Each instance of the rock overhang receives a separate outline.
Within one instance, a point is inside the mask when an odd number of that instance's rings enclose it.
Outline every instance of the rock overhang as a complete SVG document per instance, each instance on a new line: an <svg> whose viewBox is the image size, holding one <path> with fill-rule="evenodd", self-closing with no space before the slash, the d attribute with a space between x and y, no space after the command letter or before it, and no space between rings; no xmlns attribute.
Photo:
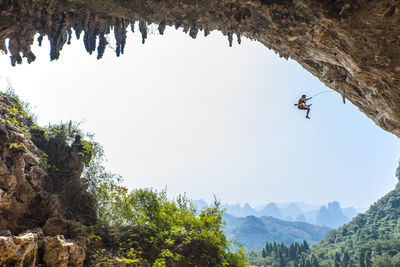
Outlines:
<svg viewBox="0 0 400 267"><path fill-rule="evenodd" d="M83 34L83 41L88 54L96 51L100 60L107 44L105 36L114 30L116 45L116 56L123 55L128 28L137 22L144 42L147 37L147 24L156 23L161 34L167 25L181 28L194 39L201 29L206 36L212 30L222 31L231 45L234 36L244 36L258 41L281 56L295 60L304 68L320 79L326 86L340 93L344 99L348 99L380 127L400 137L400 37L400 2L386 0L360 1L270 0L137 0L124 1L120 0L52 0L2 0L0 4L0 49L11 54L11 64L22 63L22 57L26 57L28 62L35 60L35 55L30 50L35 34L40 33L39 44L45 35L49 38L51 46L50 60L58 59L63 45L70 42L73 29L78 37ZM5 41L9 39L8 48Z"/></svg>

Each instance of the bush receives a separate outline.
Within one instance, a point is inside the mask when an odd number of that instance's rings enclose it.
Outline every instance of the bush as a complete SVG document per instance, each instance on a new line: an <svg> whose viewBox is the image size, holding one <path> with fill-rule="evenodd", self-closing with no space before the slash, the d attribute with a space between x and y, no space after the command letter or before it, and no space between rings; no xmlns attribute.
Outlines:
<svg viewBox="0 0 400 267"><path fill-rule="evenodd" d="M229 246L222 228L222 212L219 208L219 203L215 201L214 206L201 210L199 213L185 196L180 196L174 201L168 200L165 191L158 192L150 189L138 189L129 193L124 187L117 187L115 191L111 196L102 216L103 222L120 227L125 226L127 230L121 232L120 242L122 253L127 263L149 264L153 266L183 266L191 264L197 266L245 266L245 255L243 250L233 253L229 251Z"/></svg>

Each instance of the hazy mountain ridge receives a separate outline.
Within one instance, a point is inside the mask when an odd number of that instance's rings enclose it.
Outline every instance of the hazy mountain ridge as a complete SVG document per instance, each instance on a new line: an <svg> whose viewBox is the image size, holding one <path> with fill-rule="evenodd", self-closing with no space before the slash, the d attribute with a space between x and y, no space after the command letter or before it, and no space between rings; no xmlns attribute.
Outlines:
<svg viewBox="0 0 400 267"><path fill-rule="evenodd" d="M247 249L260 249L265 246L266 241L272 242L275 241L279 243L289 244L296 241L301 242L305 239L308 243L313 244L325 237L326 233L333 229L326 227L314 225L302 222L291 222L265 216L261 217L252 216L242 217L236 217L230 214L225 213L223 218L226 224L224 230L229 241L236 241L243 245Z"/></svg>
<svg viewBox="0 0 400 267"><path fill-rule="evenodd" d="M348 260L350 265L354 264L358 261L363 261L367 262L367 256L369 262L373 261L373 266L383 266L387 267L396 266L400 266L400 197L400 184L397 184L395 188L372 205L366 212L359 214L349 223L330 233L317 245L312 250L318 257L319 261L322 263L326 262L330 264L335 261L334 256L330 251L344 251L349 255ZM396 174L399 179L400 176L400 167L398 167Z"/></svg>
<svg viewBox="0 0 400 267"><path fill-rule="evenodd" d="M271 243L267 243L264 248L257 253L250 253L250 263L257 266L268 266L329 267L335 266L349 267L353 266L368 267L374 266L379 267L393 267L400 266L400 183L399 181L394 189L371 205L367 211L359 214L348 223L335 230L330 231L319 243L311 246L309 251L293 250L295 244L274 246L271 251ZM331 203L326 207L321 207L319 215L321 220L329 219L332 214L338 219L343 218L344 214L337 203ZM395 173L396 177L400 180L400 162Z"/></svg>
<svg viewBox="0 0 400 267"><path fill-rule="evenodd" d="M337 228L348 222L358 214L357 209L353 207L341 208L339 202L334 201L324 205L319 206L309 204L292 202L288 203L277 203L271 202L265 205L254 208L246 202L242 207L240 204L225 204L220 206L225 210L225 212L237 217L255 216L257 217L270 216L281 220L290 221L304 222L332 228ZM193 203L199 208L205 207L209 204L203 200L194 200Z"/></svg>

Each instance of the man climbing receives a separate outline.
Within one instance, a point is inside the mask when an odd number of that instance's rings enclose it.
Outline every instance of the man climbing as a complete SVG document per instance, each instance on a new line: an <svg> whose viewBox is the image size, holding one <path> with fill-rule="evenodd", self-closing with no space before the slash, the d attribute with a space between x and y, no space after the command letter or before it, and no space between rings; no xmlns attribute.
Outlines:
<svg viewBox="0 0 400 267"><path fill-rule="evenodd" d="M306 98L306 95L302 95L302 97L298 100L298 104L297 105L298 109L303 110L307 110L306 117L308 119L309 119L311 118L307 115L309 115L310 109L311 104L308 105L307 106L306 101L311 99L311 96L310 98Z"/></svg>

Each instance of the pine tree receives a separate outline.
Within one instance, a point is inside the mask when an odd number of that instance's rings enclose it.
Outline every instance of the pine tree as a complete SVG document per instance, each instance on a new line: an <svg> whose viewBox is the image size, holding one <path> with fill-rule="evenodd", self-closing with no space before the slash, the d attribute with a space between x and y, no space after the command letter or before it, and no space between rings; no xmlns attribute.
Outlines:
<svg viewBox="0 0 400 267"><path fill-rule="evenodd" d="M262 257L265 258L267 257L267 253L265 248L263 248L262 251Z"/></svg>
<svg viewBox="0 0 400 267"><path fill-rule="evenodd" d="M272 251L272 244L270 242L266 242L265 249L265 250L267 253L267 255L271 253Z"/></svg>
<svg viewBox="0 0 400 267"><path fill-rule="evenodd" d="M312 254L310 257L311 266L314 267L319 267L319 264L317 259L315 255Z"/></svg>
<svg viewBox="0 0 400 267"><path fill-rule="evenodd" d="M363 250L361 250L359 256L359 267L366 267L365 264L365 251Z"/></svg>
<svg viewBox="0 0 400 267"><path fill-rule="evenodd" d="M343 267L349 267L350 265L350 258L346 250L343 255L341 260L342 266Z"/></svg>
<svg viewBox="0 0 400 267"><path fill-rule="evenodd" d="M302 244L302 250L303 252L307 252L309 249L308 243L307 243L305 239Z"/></svg>
<svg viewBox="0 0 400 267"><path fill-rule="evenodd" d="M366 254L365 255L365 267L370 267L372 266L371 255L371 250L368 250Z"/></svg>
<svg viewBox="0 0 400 267"><path fill-rule="evenodd" d="M292 242L289 247L289 259L291 260L295 260L296 258L296 252L295 247Z"/></svg>
<svg viewBox="0 0 400 267"><path fill-rule="evenodd" d="M282 256L282 251L283 250L279 249L279 256L278 254L279 260L279 267L285 267L286 265L285 266L285 261L283 255Z"/></svg>
<svg viewBox="0 0 400 267"><path fill-rule="evenodd" d="M340 267L341 265L340 257L338 252L336 252L335 255L334 263L334 267Z"/></svg>

